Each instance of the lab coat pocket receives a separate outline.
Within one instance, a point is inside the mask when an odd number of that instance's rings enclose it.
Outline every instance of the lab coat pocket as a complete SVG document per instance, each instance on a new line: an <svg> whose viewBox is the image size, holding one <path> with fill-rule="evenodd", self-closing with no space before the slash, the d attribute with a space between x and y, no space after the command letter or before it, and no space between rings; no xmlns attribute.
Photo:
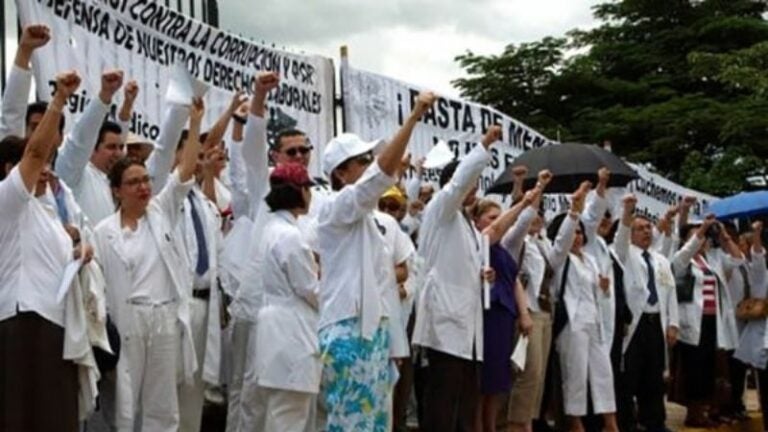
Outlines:
<svg viewBox="0 0 768 432"><path fill-rule="evenodd" d="M472 296L480 296L479 292L473 293L469 293L469 288L449 283L444 283L432 290L431 289L433 298L432 309L435 319L435 326L439 328L443 326L465 328L467 327L467 323L472 321L474 302Z"/></svg>

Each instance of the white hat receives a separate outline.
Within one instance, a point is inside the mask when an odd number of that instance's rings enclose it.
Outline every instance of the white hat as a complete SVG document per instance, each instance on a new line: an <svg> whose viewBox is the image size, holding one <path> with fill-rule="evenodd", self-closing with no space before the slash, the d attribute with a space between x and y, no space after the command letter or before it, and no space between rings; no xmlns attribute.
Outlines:
<svg viewBox="0 0 768 432"><path fill-rule="evenodd" d="M385 140L379 140L368 142L362 140L359 136L349 133L343 133L332 139L326 146L323 155L323 172L330 178L333 171L346 160L370 152L377 153L381 148Z"/></svg>
<svg viewBox="0 0 768 432"><path fill-rule="evenodd" d="M133 145L141 144L154 145L151 141L131 132L129 132L126 141L126 146Z"/></svg>

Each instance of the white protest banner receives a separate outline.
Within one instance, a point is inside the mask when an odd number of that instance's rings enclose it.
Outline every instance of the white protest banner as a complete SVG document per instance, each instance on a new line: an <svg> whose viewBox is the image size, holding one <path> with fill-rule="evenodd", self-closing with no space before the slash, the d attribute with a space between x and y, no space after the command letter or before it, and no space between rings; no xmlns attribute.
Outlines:
<svg viewBox="0 0 768 432"><path fill-rule="evenodd" d="M524 124L489 107L453 98L440 97L434 108L427 113L414 131L409 147L413 161L426 156L438 141L445 141L457 158L467 153L478 143L489 126L495 124L502 125L502 144L492 147L493 158L481 179L481 190L488 188L511 162L525 150L551 144L550 140ZM344 102L344 124L347 131L358 134L364 139L389 138L399 127L412 108L420 88L403 82L373 73L361 71L342 63L341 72ZM440 171L432 168L425 173L429 181L437 181Z"/></svg>
<svg viewBox="0 0 768 432"><path fill-rule="evenodd" d="M165 6L163 1L145 0L16 0L22 25L37 23L48 25L52 31L52 40L35 54L34 65L39 99L50 100L56 72L68 69L77 69L85 80L79 91L70 100L68 112L76 118L91 98L96 96L99 90L101 71L117 67L124 71L126 79L136 79L141 87L131 125L132 131L151 140L157 139L164 110L166 91L174 64L183 63L193 77L211 87L205 99L209 111L204 126L211 125L228 104L234 91L242 89L249 93L251 79L261 71L274 71L280 75L281 85L269 95L270 117L270 135L281 129L295 127L305 132L313 143L326 143L334 134L333 64L330 59L317 56L297 55L253 43L237 36L209 26ZM320 157L315 157L310 168L315 173L320 173ZM122 99L120 95L114 102L118 106Z"/></svg>
<svg viewBox="0 0 768 432"><path fill-rule="evenodd" d="M491 148L492 159L480 179L480 193L494 183L495 179L524 151L548 145L558 145L556 141L550 140L521 122L489 107L459 99L440 97L435 107L426 114L414 131L409 147L413 161L428 155L439 142L443 141L447 143L456 158L461 158L480 142L483 134L489 125L498 124L502 126L502 141ZM344 120L345 130L359 135L364 139L389 138L400 126L412 107L420 87L380 75L355 69L342 61L341 72L344 102ZM716 198L678 185L637 165L632 165L641 178L628 185L628 189L638 195L638 212L655 220L661 216L669 206L680 201L686 195L696 196L700 202L692 209L691 218L702 218L703 204ZM543 204L549 217L568 209L568 198L564 195L546 195ZM426 169L424 181L436 184L439 177L439 169ZM617 208L619 199L623 191L613 191L612 208ZM497 197L505 204L509 204L509 199Z"/></svg>

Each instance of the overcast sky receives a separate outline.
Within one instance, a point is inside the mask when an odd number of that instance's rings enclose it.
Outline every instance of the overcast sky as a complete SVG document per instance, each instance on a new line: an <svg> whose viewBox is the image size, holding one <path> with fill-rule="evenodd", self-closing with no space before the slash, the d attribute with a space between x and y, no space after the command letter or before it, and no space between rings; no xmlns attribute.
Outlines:
<svg viewBox="0 0 768 432"><path fill-rule="evenodd" d="M433 89L447 95L458 95L450 81L463 75L453 58L468 50L484 54L500 53L507 44L537 40L548 35L561 35L575 27L587 27L594 25L591 8L598 0L288 0L219 0L221 27L255 40L275 44L293 51L324 55L333 58L338 65L340 45L349 45L350 64L358 68L379 73Z"/></svg>

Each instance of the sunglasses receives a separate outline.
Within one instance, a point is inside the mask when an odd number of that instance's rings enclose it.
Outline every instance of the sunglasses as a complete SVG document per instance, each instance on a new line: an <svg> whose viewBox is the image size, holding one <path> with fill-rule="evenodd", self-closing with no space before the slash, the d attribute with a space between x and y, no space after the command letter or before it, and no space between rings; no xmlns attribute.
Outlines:
<svg viewBox="0 0 768 432"><path fill-rule="evenodd" d="M307 155L312 149L313 151L313 146L308 146L295 147L288 149L283 152L284 153L290 157L294 157L298 155L296 154Z"/></svg>
<svg viewBox="0 0 768 432"><path fill-rule="evenodd" d="M360 164L369 164L373 162L374 158L373 154L370 152L357 156L350 159Z"/></svg>

